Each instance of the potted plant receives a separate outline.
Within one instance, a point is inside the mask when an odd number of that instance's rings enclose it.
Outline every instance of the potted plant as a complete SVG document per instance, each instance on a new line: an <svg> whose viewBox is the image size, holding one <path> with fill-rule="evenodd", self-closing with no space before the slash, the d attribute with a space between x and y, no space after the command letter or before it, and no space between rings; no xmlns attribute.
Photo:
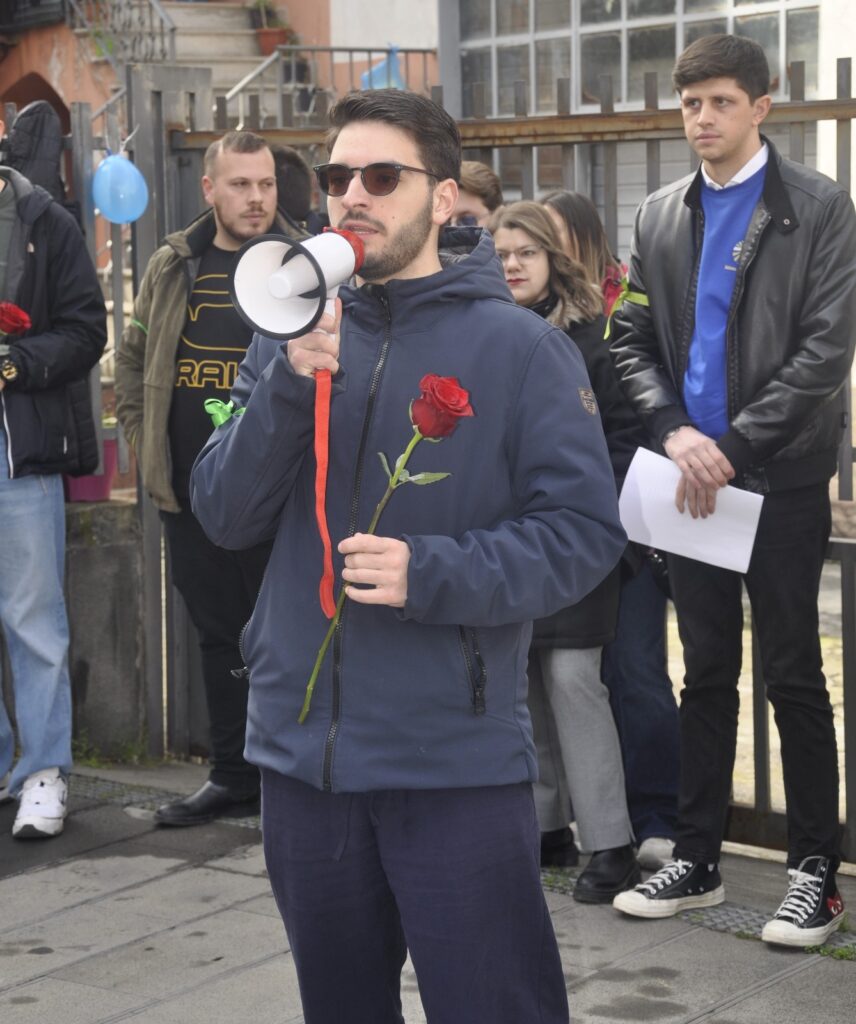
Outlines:
<svg viewBox="0 0 856 1024"><path fill-rule="evenodd" d="M256 31L260 53L264 56L269 56L277 46L296 43L298 39L296 34L283 18L276 6L269 0L255 0L250 9L251 22Z"/></svg>

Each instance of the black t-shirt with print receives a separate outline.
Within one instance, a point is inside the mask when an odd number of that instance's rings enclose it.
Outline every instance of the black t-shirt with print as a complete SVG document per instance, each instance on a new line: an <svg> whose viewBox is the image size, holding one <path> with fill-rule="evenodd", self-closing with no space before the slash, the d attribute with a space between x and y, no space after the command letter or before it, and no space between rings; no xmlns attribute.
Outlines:
<svg viewBox="0 0 856 1024"><path fill-rule="evenodd" d="M173 487L179 500L188 498L190 471L197 455L213 430L211 418L204 410L204 401L210 397L227 401L240 364L252 337L252 332L235 310L229 294L229 276L237 254L211 245L203 255L188 305L186 321L177 348L175 383L169 421L169 438L173 463Z"/></svg>

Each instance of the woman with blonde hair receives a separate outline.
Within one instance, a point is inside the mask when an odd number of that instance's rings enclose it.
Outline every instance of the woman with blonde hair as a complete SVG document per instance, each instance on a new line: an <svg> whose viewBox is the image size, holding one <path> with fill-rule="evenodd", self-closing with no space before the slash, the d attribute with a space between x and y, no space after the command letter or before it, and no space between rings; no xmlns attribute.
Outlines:
<svg viewBox="0 0 856 1024"><path fill-rule="evenodd" d="M572 895L581 902L609 903L617 893L633 886L640 875L627 808L620 746L607 691L600 678L601 649L614 634L618 600L619 567L581 602L535 624L529 659L530 709L538 754L540 780L534 789L541 834L543 866L572 866L576 853L568 826L570 803L573 807L583 849L592 853L588 865L578 878ZM578 347L588 368L593 390L567 395L568 402L581 402L591 415L600 414L616 477L623 477L633 453L643 438L641 425L618 391L603 336L604 320L600 293L580 264L565 255L549 215L541 204L523 201L498 209L489 226L513 299L561 328Z"/></svg>
<svg viewBox="0 0 856 1024"><path fill-rule="evenodd" d="M666 603L668 590L664 558L653 550L631 544L623 562L616 638L603 647L602 678L609 690L623 754L629 811L639 846L638 859L642 867L657 870L671 859L676 819L679 764L679 738L678 709L667 667L665 636ZM610 317L621 298L627 271L611 254L605 231L593 202L581 193L560 190L548 194L542 202L558 231L565 252L584 266L590 282L598 283L603 295L604 313Z"/></svg>

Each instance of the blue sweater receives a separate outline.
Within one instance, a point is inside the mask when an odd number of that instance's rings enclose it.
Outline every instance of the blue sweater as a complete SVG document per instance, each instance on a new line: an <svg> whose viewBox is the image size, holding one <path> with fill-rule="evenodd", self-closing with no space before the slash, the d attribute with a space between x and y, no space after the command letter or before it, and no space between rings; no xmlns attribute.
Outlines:
<svg viewBox="0 0 856 1024"><path fill-rule="evenodd" d="M701 189L701 201L705 219L705 225L696 299L695 322L684 383L684 405L696 428L713 438L719 438L727 431L729 423L726 369L726 341L728 313L732 298L742 243L754 210L762 194L765 172L763 166L747 180L723 189L715 189L704 183Z"/></svg>
<svg viewBox="0 0 856 1024"><path fill-rule="evenodd" d="M452 472L452 476L426 487L406 485L395 492L380 521L379 534L403 539L410 548L407 601L404 609L345 602L340 633L327 652L306 723L296 724L306 684L328 623L318 606L321 548L314 517L313 380L293 373L282 343L256 335L231 395L246 411L216 430L193 469L193 510L215 544L238 549L275 537L271 559L242 647L250 675L247 759L320 788L345 791L499 785L536 779L537 767L526 700L526 665L532 620L574 603L595 587L617 562L627 541L618 519L616 489L600 421L582 359L565 334L511 301L489 234L482 231L474 251L425 279L393 280L384 288L343 289L342 353L331 406L328 515L337 579L343 565L335 545L355 529L364 531L387 483L378 452L393 464L413 434L407 412L424 373L454 376L470 391L475 415L439 444L420 443L409 465L410 472Z"/></svg>

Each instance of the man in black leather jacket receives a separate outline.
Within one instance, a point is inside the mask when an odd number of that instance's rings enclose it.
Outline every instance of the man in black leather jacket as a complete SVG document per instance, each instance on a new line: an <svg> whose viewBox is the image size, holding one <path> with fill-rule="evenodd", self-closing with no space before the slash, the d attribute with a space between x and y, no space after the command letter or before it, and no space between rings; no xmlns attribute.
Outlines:
<svg viewBox="0 0 856 1024"><path fill-rule="evenodd" d="M729 483L765 495L758 531L745 582L759 639L764 679L780 733L788 823L790 884L784 901L762 932L765 942L803 946L822 941L841 923L843 907L834 882L839 857L838 770L832 711L821 666L817 604L820 573L830 529L829 486L845 424L844 412L856 317L856 216L849 193L824 175L782 158L759 130L770 107L768 67L762 49L750 39L711 35L695 41L678 59L672 80L680 96L686 136L702 162L698 173L653 193L642 205L636 219L630 270L630 291L639 294L615 318L612 352L621 385L654 438L682 471L675 503L694 517L715 514L717 490ZM669 556L669 570L687 669L681 707L682 765L674 861L636 889L616 896L615 908L640 917L662 917L724 900L718 865L735 756L743 623L740 574L681 557Z"/></svg>

